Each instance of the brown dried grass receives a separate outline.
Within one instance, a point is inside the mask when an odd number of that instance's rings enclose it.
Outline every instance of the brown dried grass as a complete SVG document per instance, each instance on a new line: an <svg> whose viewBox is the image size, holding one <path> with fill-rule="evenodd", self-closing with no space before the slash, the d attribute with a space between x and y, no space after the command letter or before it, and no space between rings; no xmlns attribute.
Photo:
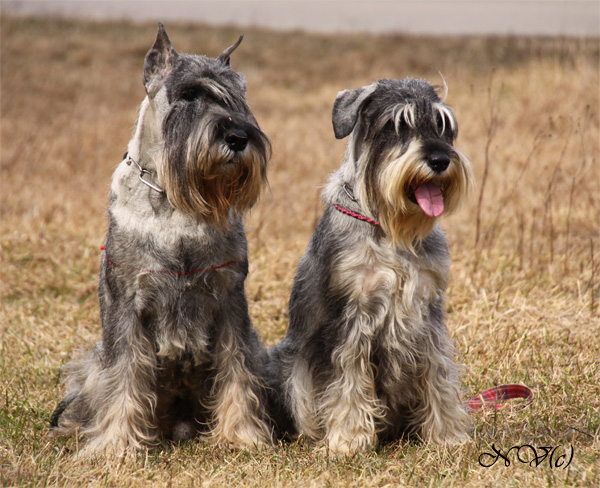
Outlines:
<svg viewBox="0 0 600 488"><path fill-rule="evenodd" d="M500 383L521 382L533 388L537 397L530 408L474 414L474 441L457 448L398 443L349 459L333 459L304 445L281 446L260 451L237 451L210 447L202 439L143 452L133 459L80 461L73 456L78 441L47 438L49 414L61 396L58 369L81 348L88 348L99 336L96 279L100 247L106 230L105 210L111 173L125 150L143 93L141 78L143 57L154 39L155 25L146 24L65 22L1 18L1 271L2 311L0 326L0 481L3 486L205 486L507 486L600 486L600 291L599 40L499 38L440 38L354 35L330 36L245 29L246 38L231 63L248 77L250 106L274 144L269 176L270 188L247 218L251 265L247 288L253 321L269 346L283 337L287 322L287 302L295 268L321 210L320 191L329 174L341 161L345 143L334 139L329 115L337 91L368 84L377 78L415 76L441 83L438 69L446 79L461 128L458 146L473 159L478 190L466 206L443 224L449 235L453 259L452 278L447 297L450 327L465 367L464 384L467 395ZM477 459L494 444L503 450L525 443L540 446L574 445L574 458L568 470L517 463L481 468ZM177 50L215 55L235 40L241 29L179 24L166 26Z"/></svg>

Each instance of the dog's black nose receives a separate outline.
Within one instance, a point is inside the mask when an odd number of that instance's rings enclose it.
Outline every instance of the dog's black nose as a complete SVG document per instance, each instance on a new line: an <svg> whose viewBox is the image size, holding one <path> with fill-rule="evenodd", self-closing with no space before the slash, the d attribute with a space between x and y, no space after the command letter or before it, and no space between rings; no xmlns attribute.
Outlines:
<svg viewBox="0 0 600 488"><path fill-rule="evenodd" d="M248 134L244 130L240 129L232 129L225 134L224 139L229 148L233 151L237 152L242 151L247 147L248 141Z"/></svg>
<svg viewBox="0 0 600 488"><path fill-rule="evenodd" d="M447 153L443 152L435 152L428 156L428 164L433 171L440 173L446 170L450 163L450 157Z"/></svg>

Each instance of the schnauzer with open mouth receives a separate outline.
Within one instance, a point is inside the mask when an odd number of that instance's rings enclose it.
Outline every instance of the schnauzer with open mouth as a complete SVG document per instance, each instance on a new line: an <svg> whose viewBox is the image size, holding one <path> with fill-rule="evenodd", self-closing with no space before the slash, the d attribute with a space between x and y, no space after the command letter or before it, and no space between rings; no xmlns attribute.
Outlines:
<svg viewBox="0 0 600 488"><path fill-rule="evenodd" d="M51 423L56 432L68 434L78 431L87 441L84 451L91 453L110 450L118 452L163 438L183 441L206 429L214 442L245 446L271 442L271 428L263 409L263 375L267 356L250 321L244 289L248 269L247 246L242 219L243 213L255 203L266 181L266 168L271 147L267 137L260 129L247 103L245 78L230 68L230 57L242 38L216 58L176 53L161 23L155 43L146 56L143 77L147 95L140 107L139 116L126 156L113 175L110 195L108 232L102 258L99 286L102 340L85 359L67 364L67 394L52 416Z"/></svg>
<svg viewBox="0 0 600 488"><path fill-rule="evenodd" d="M333 108L333 125L336 138L350 137L342 167L333 174L324 193L326 209L299 264L289 305L290 325L285 339L269 351L269 371L275 404L272 414L283 434L300 434L327 445L332 452L344 454L373 448L379 440L390 440L412 435L436 442L461 442L467 439L470 422L459 396L458 368L444 319L444 292L449 276L449 253L445 235L437 223L439 215L452 213L468 190L473 176L468 160L452 145L457 135L457 123L451 110L441 100L433 86L419 79L380 80L368 86L339 92Z"/></svg>

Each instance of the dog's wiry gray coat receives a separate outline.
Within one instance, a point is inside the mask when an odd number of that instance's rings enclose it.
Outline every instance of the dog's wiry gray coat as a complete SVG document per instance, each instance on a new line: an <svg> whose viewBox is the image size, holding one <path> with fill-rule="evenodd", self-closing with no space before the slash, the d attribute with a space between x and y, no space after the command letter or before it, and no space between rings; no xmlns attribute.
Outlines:
<svg viewBox="0 0 600 488"><path fill-rule="evenodd" d="M394 439L413 433L428 441L459 442L467 438L469 420L459 397L458 369L444 319L444 290L448 282L450 261L446 237L434 218L425 214L413 194L422 183L441 189L446 212L452 212L470 185L471 173L469 162L452 146L458 128L451 110L442 103L433 87L423 80L381 80L367 87L340 92L334 105L333 121L336 138L351 135L342 167L333 174L324 194L326 209L299 264L289 305L290 325L285 339L269 351L269 371L272 389L272 412L282 434L301 435L326 444L335 453L349 453L374 447L379 439ZM378 222L377 226L344 213L331 204Z"/></svg>
<svg viewBox="0 0 600 488"><path fill-rule="evenodd" d="M249 110L245 96L246 86L244 77L230 68L229 57L240 41L216 58L176 53L163 28L160 24L156 42L145 58L144 79L147 97L143 100L127 157L114 172L110 195L108 232L101 264L99 284L102 340L86 358L67 364L67 394L52 419L57 433L80 432L87 441L84 452L117 451L153 442L160 437L182 440L206 430L215 442L242 445L270 442L271 433L262 404L264 395L261 377L267 355L250 323L243 283L248 271L247 246L242 220L243 212L254 204L264 183L270 143ZM129 158L139 162L148 172L143 177L163 192L144 185Z"/></svg>

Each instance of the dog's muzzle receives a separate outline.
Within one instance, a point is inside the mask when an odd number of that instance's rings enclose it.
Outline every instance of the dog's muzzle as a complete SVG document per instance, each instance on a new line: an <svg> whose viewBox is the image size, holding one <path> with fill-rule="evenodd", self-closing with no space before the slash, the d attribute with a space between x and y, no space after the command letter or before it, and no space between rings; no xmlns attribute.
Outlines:
<svg viewBox="0 0 600 488"><path fill-rule="evenodd" d="M427 181L419 184L411 188L412 192L410 199L420 207L427 216L434 218L438 217L445 211L443 193L440 187L431 181ZM437 174L442 174L450 166L451 158L447 152L441 151L435 151L428 155L426 159L427 164L432 171Z"/></svg>

